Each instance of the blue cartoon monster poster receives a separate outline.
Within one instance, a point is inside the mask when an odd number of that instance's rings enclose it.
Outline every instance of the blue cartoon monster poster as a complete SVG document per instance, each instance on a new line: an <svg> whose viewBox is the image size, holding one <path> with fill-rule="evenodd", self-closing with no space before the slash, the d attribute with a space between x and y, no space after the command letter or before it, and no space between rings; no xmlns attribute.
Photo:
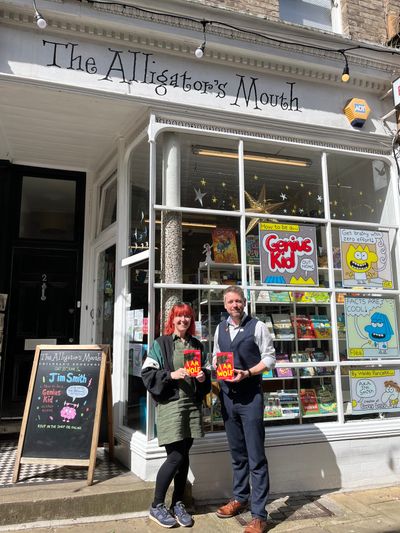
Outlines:
<svg viewBox="0 0 400 533"><path fill-rule="evenodd" d="M396 312L396 306L394 298L387 298L347 297L345 300L345 306L347 349L349 359L376 358L396 358L400 356Z"/></svg>

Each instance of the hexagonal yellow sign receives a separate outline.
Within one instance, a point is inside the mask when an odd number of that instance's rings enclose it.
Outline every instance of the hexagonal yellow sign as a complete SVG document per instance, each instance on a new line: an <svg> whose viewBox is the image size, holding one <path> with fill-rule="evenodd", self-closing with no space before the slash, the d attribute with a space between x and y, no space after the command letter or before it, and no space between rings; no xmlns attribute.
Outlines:
<svg viewBox="0 0 400 533"><path fill-rule="evenodd" d="M352 126L358 128L362 127L366 121L371 111L366 101L362 99L354 98L348 101L343 111Z"/></svg>

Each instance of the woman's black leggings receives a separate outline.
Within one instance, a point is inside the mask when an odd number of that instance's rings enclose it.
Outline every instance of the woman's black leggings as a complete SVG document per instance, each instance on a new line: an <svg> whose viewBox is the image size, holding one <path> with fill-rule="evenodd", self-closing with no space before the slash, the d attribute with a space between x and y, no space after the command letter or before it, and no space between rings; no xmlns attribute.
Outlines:
<svg viewBox="0 0 400 533"><path fill-rule="evenodd" d="M160 468L157 475L153 507L161 503L164 503L167 491L173 479L174 481L174 489L172 499L172 507L177 502L182 500L186 483L189 467L189 452L193 442L193 438L188 438L183 440L175 442L165 445L167 454L167 458Z"/></svg>

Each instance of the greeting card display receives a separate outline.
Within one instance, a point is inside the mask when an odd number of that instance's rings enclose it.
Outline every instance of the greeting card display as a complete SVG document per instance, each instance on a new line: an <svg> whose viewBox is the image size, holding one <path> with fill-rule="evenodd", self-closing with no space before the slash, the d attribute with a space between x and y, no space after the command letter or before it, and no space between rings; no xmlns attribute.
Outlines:
<svg viewBox="0 0 400 533"><path fill-rule="evenodd" d="M341 260L342 270L342 283L343 287L349 287L360 286L374 288L393 289L393 280L390 253L389 234L387 231L376 231L349 229L340 229Z"/></svg>
<svg viewBox="0 0 400 533"><path fill-rule="evenodd" d="M268 223L259 223L260 239L260 253L261 281L266 284L273 285L318 285L316 230L315 226L307 225Z"/></svg>
<svg viewBox="0 0 400 533"><path fill-rule="evenodd" d="M216 370L217 380L232 381L234 377L234 356L233 352L218 352L216 355Z"/></svg>
<svg viewBox="0 0 400 533"><path fill-rule="evenodd" d="M186 349L188 350L184 350L184 367L188 374L192 377L196 377L201 370L201 354L200 350L190 349Z"/></svg>
<svg viewBox="0 0 400 533"><path fill-rule="evenodd" d="M214 259L215 263L238 263L238 253L236 243L236 238L235 231L231 229L216 228L212 230L213 249Z"/></svg>
<svg viewBox="0 0 400 533"><path fill-rule="evenodd" d="M347 347L348 358L353 359L372 358L376 357L381 358L399 358L399 343L397 325L397 317L395 301L393 298L389 298L345 297L345 315Z"/></svg>

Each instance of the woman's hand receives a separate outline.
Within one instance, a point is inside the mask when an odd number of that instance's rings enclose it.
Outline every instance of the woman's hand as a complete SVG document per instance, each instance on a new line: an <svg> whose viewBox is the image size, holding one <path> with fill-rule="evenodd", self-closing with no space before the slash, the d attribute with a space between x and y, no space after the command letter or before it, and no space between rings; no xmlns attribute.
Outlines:
<svg viewBox="0 0 400 533"><path fill-rule="evenodd" d="M200 383L204 382L206 378L206 376L203 370L202 370L197 374L196 378Z"/></svg>
<svg viewBox="0 0 400 533"><path fill-rule="evenodd" d="M176 380L183 379L189 374L187 372L184 368L180 368L170 373L172 379Z"/></svg>

